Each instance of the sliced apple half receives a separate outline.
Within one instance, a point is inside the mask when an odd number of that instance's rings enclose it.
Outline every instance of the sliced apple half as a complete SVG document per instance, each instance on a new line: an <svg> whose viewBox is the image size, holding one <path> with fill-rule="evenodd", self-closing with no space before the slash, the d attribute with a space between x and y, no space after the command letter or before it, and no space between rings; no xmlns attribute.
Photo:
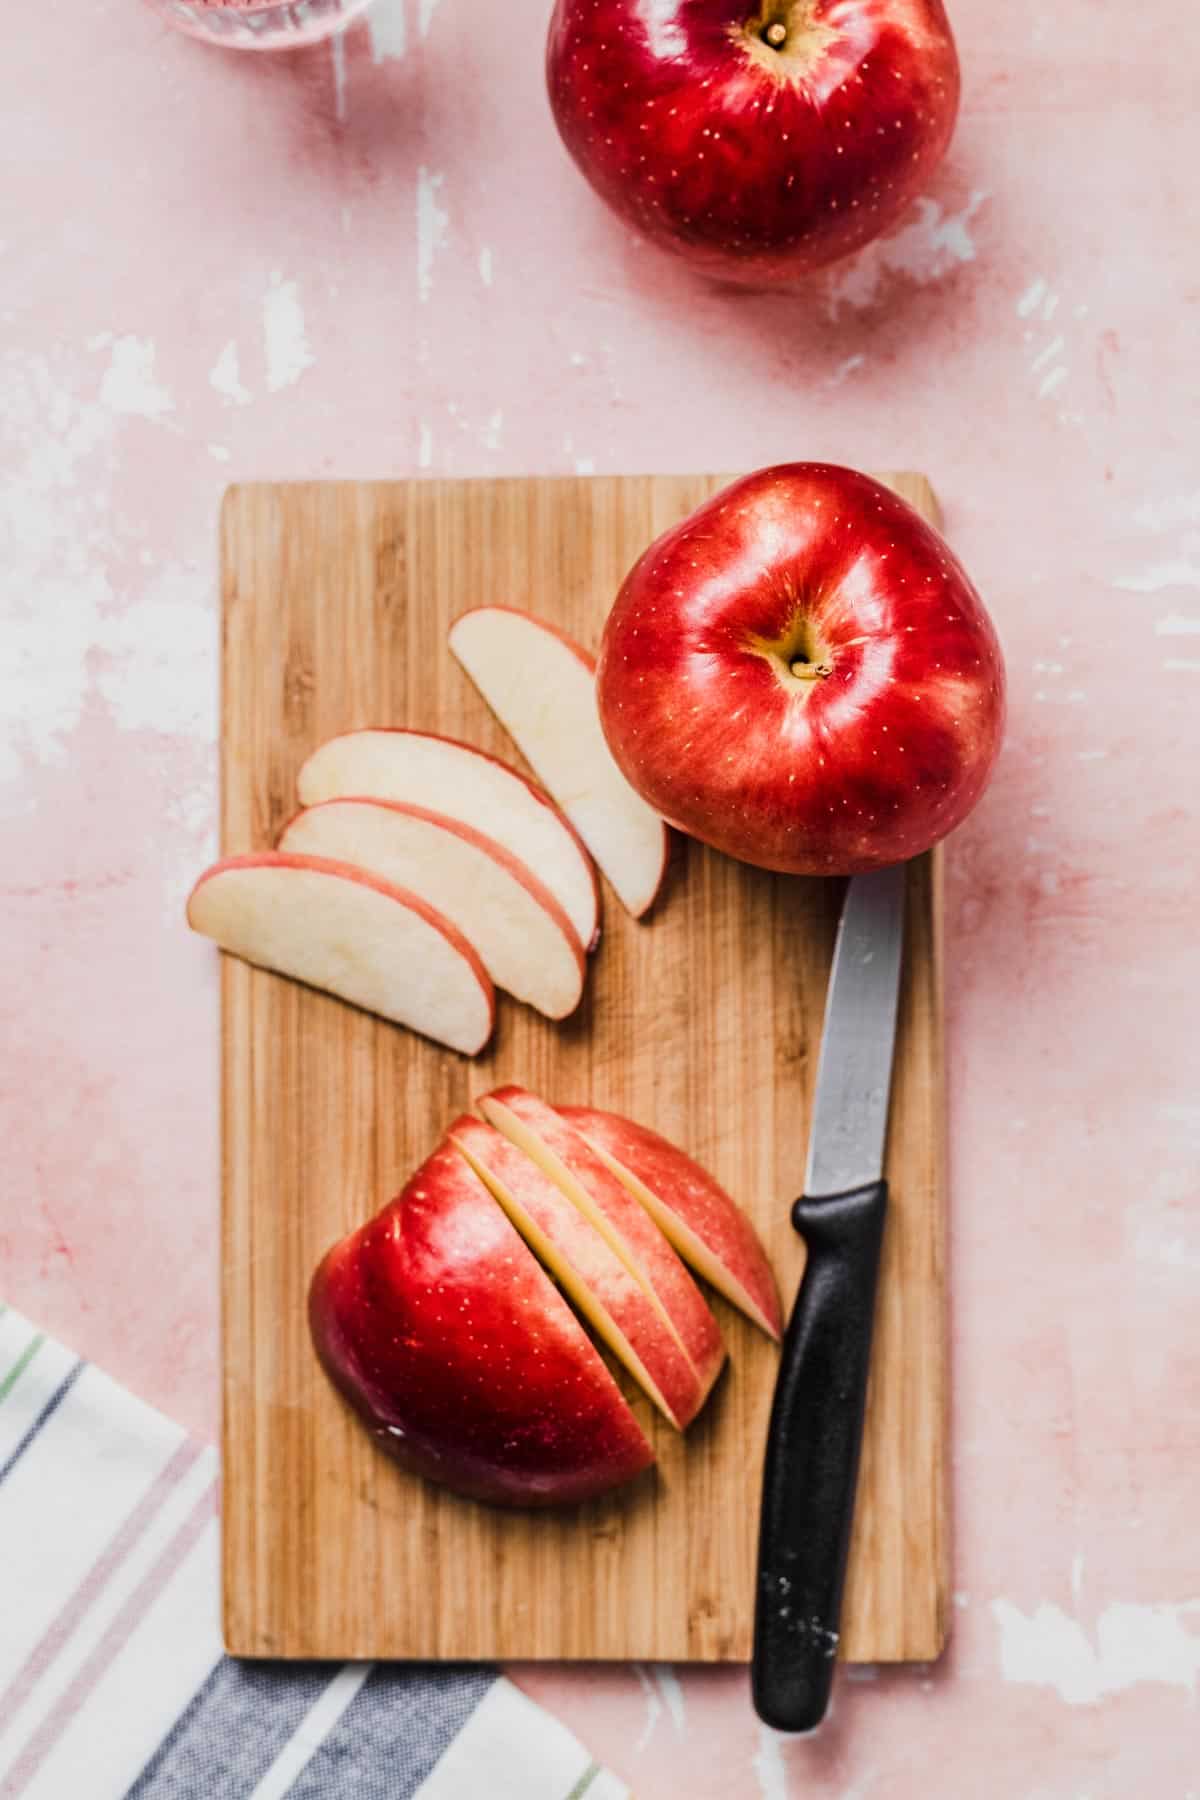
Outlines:
<svg viewBox="0 0 1200 1800"><path fill-rule="evenodd" d="M564 1106L555 1109L576 1128L609 1169L640 1202L686 1263L731 1303L776 1340L780 1338L782 1319L779 1297L771 1267L749 1218L719 1183L684 1152L658 1134L617 1114L584 1106Z"/></svg>
<svg viewBox="0 0 1200 1800"><path fill-rule="evenodd" d="M365 797L421 807L457 820L500 844L538 877L563 907L585 951L594 947L599 931L599 897L594 867L576 831L545 793L504 762L456 739L405 729L367 729L343 734L322 744L302 765L297 780L299 799L305 807L336 798Z"/></svg>
<svg viewBox="0 0 1200 1800"><path fill-rule="evenodd" d="M443 1142L383 1211L330 1250L311 1285L309 1315L315 1347L330 1377L366 1421L379 1446L416 1473L486 1502L530 1506L587 1500L636 1475L654 1461L653 1451L604 1360L559 1291L523 1242L485 1185L456 1149Z"/></svg>
<svg viewBox="0 0 1200 1800"><path fill-rule="evenodd" d="M586 967L582 946L563 908L536 876L493 839L458 821L420 807L349 797L314 805L293 818L280 838L280 850L334 859L360 866L388 882L417 893L462 932L477 951L495 985L555 1020L573 1011L581 999Z"/></svg>
<svg viewBox="0 0 1200 1800"><path fill-rule="evenodd" d="M537 1165L603 1238L653 1302L695 1370L703 1398L707 1396L725 1359L718 1325L697 1286L655 1222L577 1130L549 1104L516 1085L508 1085L481 1097L476 1104L487 1121Z"/></svg>
<svg viewBox="0 0 1200 1800"><path fill-rule="evenodd" d="M365 871L339 861L277 852L232 857L214 864L197 882L187 902L188 924L230 952L257 965L319 988L468 1055L478 1052L491 1036L495 1010L492 984L479 957L460 931L417 894L394 886Z"/></svg>
<svg viewBox="0 0 1200 1800"><path fill-rule="evenodd" d="M637 918L647 911L662 886L670 843L665 824L628 783L610 753L601 729L595 691L595 659L565 634L520 610L488 605L462 615L448 634L451 650L547 789L570 819L628 911Z"/></svg>
<svg viewBox="0 0 1200 1800"><path fill-rule="evenodd" d="M708 1391L661 1308L594 1224L526 1154L505 1136L471 1115L463 1115L449 1130L448 1137L484 1182L540 1260L665 1417L681 1431L694 1418Z"/></svg>

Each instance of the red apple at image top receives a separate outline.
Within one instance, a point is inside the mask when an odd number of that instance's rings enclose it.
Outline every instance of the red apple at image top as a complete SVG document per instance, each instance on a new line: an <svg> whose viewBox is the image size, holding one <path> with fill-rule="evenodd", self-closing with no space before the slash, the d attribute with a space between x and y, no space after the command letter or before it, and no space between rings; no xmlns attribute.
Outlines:
<svg viewBox="0 0 1200 1800"><path fill-rule="evenodd" d="M899 218L939 161L951 137L960 96L957 53L941 0L656 0L557 0L547 44L547 82L552 109L565 146L596 191L637 231L715 277L755 285L784 285L861 247Z"/></svg>
<svg viewBox="0 0 1200 1800"><path fill-rule="evenodd" d="M1003 733L1005 677L999 642L981 599L939 533L887 487L846 467L798 463L766 469L732 484L651 545L628 574L607 621L597 675L599 710L609 748L630 782L670 823L742 861L790 873L849 874L907 859L932 846L965 818L986 786Z"/></svg>
<svg viewBox="0 0 1200 1800"><path fill-rule="evenodd" d="M310 1289L309 1316L315 1347L329 1376L368 1424L376 1441L411 1471L480 1500L528 1506L585 1501L633 1477L653 1462L653 1452L612 1376L577 1319L481 1181L456 1149L443 1143L377 1217L332 1248L319 1266Z"/></svg>

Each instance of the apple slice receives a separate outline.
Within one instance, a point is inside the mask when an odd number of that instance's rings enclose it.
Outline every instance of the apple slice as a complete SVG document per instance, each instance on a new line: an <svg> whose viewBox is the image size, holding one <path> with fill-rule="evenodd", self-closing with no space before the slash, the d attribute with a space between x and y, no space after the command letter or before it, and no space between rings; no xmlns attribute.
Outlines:
<svg viewBox="0 0 1200 1800"><path fill-rule="evenodd" d="M594 867L575 830L544 793L507 764L471 746L446 737L404 729L372 729L347 733L323 743L302 765L297 780L299 798L305 807L334 798L365 797L418 806L453 818L495 840L538 876L562 906L586 951L594 947L599 931L599 897Z"/></svg>
<svg viewBox="0 0 1200 1800"><path fill-rule="evenodd" d="M641 1203L684 1260L730 1302L777 1341L781 1334L782 1316L775 1279L765 1253L748 1217L713 1177L684 1152L658 1134L619 1115L585 1106L563 1106L555 1109L576 1128L609 1169Z"/></svg>
<svg viewBox="0 0 1200 1800"><path fill-rule="evenodd" d="M573 1302L666 1418L681 1431L695 1415L707 1393L665 1314L595 1226L523 1151L482 1121L466 1114L451 1127L448 1135Z"/></svg>
<svg viewBox="0 0 1200 1800"><path fill-rule="evenodd" d="M483 1116L532 1160L595 1227L653 1302L693 1366L704 1398L710 1389L725 1359L718 1325L697 1286L653 1219L615 1176L575 1127L550 1105L515 1084L496 1089L476 1102Z"/></svg>
<svg viewBox="0 0 1200 1800"><path fill-rule="evenodd" d="M413 1472L483 1501L528 1506L585 1501L633 1477L654 1461L652 1448L595 1346L486 1188L457 1150L444 1142L377 1217L331 1249L313 1277L308 1313L315 1347L329 1376L369 1425L376 1442Z"/></svg>
<svg viewBox="0 0 1200 1800"><path fill-rule="evenodd" d="M292 977L419 1032L469 1056L482 1048L491 1034L495 1011L492 985L480 959L460 932L419 896L339 861L275 852L232 857L216 863L199 878L187 902L188 924L224 949L264 968Z"/></svg>
<svg viewBox="0 0 1200 1800"><path fill-rule="evenodd" d="M495 985L554 1019L561 1019L575 1009L582 995L586 964L581 944L564 910L545 886L502 846L471 827L423 808L367 799L349 798L311 806L291 821L280 838L279 849L354 863L389 882L417 893L462 932L477 951Z"/></svg>
<svg viewBox="0 0 1200 1800"><path fill-rule="evenodd" d="M534 770L572 822L629 913L638 918L647 911L661 887L667 864L670 837L662 820L633 789L615 763L601 730L595 690L595 659L565 634L522 611L489 605L464 614L451 626L449 647Z"/></svg>

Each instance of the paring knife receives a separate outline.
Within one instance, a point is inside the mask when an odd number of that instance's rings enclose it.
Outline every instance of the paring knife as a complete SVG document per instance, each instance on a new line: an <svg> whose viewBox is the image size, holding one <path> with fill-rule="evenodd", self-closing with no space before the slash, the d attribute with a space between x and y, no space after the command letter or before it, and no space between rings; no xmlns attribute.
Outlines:
<svg viewBox="0 0 1200 1800"><path fill-rule="evenodd" d="M851 878L844 901L828 989L804 1192L792 1209L792 1222L806 1241L808 1260L785 1335L770 1422L764 1471L752 1675L754 1706L764 1722L782 1731L812 1731L826 1714L840 1632L840 1615L862 1438L878 1270L887 1198L883 1171L902 958L906 867L899 865Z"/></svg>

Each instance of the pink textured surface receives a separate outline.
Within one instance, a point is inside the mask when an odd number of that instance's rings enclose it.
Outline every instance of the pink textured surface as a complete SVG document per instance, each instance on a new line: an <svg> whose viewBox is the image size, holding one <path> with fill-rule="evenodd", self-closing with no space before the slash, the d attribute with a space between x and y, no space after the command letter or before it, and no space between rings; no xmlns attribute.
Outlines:
<svg viewBox="0 0 1200 1800"><path fill-rule="evenodd" d="M741 1672L549 1670L521 1674L641 1795L794 1796L1184 1796L1193 1790L1200 1619L1194 1516L1200 1437L1196 1075L1200 550L1195 357L1200 256L1187 219L1200 145L1194 102L1200 52L1191 0L1161 0L1152 33L1086 0L957 4L965 106L949 162L898 233L792 299L707 290L610 222L558 149L541 92L542 0L491 8L389 0L344 43L285 60L222 57L176 35L134 0L36 9L7 41L1 80L8 164L0 430L6 532L0 754L5 1200L0 1227L0 1291L196 1431L216 1428L217 958L182 928L183 895L215 843L216 506L234 477L739 467L800 455L927 468L944 500L950 535L992 606L1010 659L1011 732L992 791L951 846L949 930L957 1550L955 1644L941 1667L842 1682L835 1720L815 1743L782 1744L757 1730Z"/></svg>

